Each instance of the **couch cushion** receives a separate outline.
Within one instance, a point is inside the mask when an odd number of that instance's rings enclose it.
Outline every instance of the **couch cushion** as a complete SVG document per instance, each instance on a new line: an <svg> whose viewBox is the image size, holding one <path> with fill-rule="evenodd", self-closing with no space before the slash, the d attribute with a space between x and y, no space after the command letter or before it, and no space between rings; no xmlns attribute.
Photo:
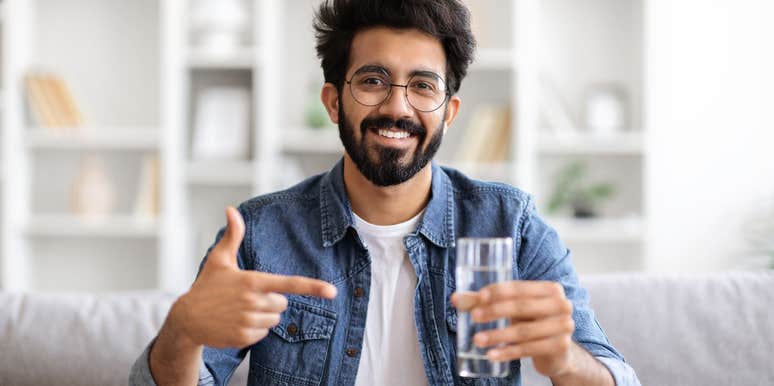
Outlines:
<svg viewBox="0 0 774 386"><path fill-rule="evenodd" d="M774 385L774 369L772 355L774 344L774 324L770 321L774 315L774 272L735 272L695 275L646 275L636 274L589 276L581 279L582 284L588 289L592 307L611 341L636 371L643 385L677 386L732 385ZM551 384L536 378L532 368L528 366L524 385Z"/></svg>
<svg viewBox="0 0 774 386"><path fill-rule="evenodd" d="M0 362L0 385L126 385L130 367L160 327L174 298L171 294L144 292L136 293L101 295L73 294L18 294L0 293L0 350L3 358Z"/></svg>
<svg viewBox="0 0 774 386"><path fill-rule="evenodd" d="M771 349L774 345L774 325L767 320L774 315L774 272L753 273L741 272L720 274L667 276L629 274L581 277L582 284L589 290L592 306L611 341L622 353L637 372L643 385L774 385L774 368L771 364ZM126 385L130 366L159 329L174 298L172 294L142 292L98 295L76 294L16 294L0 293L0 385ZM527 362L523 385L551 384L537 376ZM246 367L242 367L230 384L244 384Z"/></svg>

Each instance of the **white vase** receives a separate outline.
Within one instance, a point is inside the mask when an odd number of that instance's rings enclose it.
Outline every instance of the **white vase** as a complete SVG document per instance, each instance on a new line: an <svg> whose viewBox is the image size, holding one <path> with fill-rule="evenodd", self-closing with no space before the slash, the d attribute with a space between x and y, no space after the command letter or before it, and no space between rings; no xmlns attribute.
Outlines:
<svg viewBox="0 0 774 386"><path fill-rule="evenodd" d="M212 55L228 55L243 46L242 38L248 23L248 11L243 0L195 0L191 15L191 25L195 43L198 49Z"/></svg>
<svg viewBox="0 0 774 386"><path fill-rule="evenodd" d="M626 102L625 93L621 87L610 85L606 86L596 86L591 88L587 94L585 110L586 126L587 130L595 134L602 135L614 134L625 129L627 119L626 114Z"/></svg>
<svg viewBox="0 0 774 386"><path fill-rule="evenodd" d="M84 219L89 220L98 220L103 219L110 215L113 209L115 200L115 193L113 185L109 178L103 162L98 156L91 154L81 159L78 174L75 179L72 188L72 194L71 199L73 212Z"/></svg>

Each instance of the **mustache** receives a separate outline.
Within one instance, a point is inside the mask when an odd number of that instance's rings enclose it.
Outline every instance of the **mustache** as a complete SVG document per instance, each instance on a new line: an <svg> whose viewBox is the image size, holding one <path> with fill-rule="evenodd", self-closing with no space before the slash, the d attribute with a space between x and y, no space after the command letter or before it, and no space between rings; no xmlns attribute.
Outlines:
<svg viewBox="0 0 774 386"><path fill-rule="evenodd" d="M394 127L407 132L410 134L414 134L420 136L426 136L427 130L420 124L407 119L395 119L384 116L378 117L364 118L361 123L360 127L363 134L368 128L381 129L388 129Z"/></svg>

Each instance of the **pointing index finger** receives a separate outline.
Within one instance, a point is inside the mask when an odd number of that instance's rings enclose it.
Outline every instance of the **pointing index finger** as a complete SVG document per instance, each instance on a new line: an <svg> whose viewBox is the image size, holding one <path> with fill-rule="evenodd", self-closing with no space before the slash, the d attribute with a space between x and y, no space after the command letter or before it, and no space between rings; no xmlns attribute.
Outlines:
<svg viewBox="0 0 774 386"><path fill-rule="evenodd" d="M329 283L321 280L300 276L291 276L271 274L259 272L254 272L258 277L256 278L257 286L260 291L267 292L288 293L293 294L319 297L331 299L335 297L337 293L336 287Z"/></svg>

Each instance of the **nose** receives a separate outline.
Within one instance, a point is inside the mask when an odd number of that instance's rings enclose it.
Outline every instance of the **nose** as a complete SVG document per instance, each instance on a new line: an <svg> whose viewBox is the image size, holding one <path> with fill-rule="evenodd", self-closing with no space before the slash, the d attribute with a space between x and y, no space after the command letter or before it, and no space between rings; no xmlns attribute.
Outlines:
<svg viewBox="0 0 774 386"><path fill-rule="evenodd" d="M410 104L408 103L405 86L397 85L392 85L391 91L387 99L379 106L379 113L396 118L408 118L413 116L414 111Z"/></svg>

